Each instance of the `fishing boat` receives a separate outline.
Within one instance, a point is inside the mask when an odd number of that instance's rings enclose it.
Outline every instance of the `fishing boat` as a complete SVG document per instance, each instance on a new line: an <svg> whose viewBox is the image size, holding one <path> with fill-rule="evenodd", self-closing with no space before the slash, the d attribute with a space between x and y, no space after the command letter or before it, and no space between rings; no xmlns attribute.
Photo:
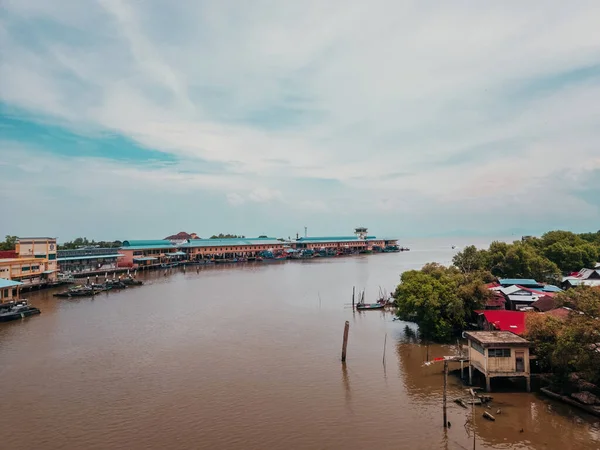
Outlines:
<svg viewBox="0 0 600 450"><path fill-rule="evenodd" d="M161 268L173 268L178 266L178 263L176 262L172 262L174 263L161 263Z"/></svg>
<svg viewBox="0 0 600 450"><path fill-rule="evenodd" d="M386 304L378 303L358 303L356 306L356 310L380 310L384 308Z"/></svg>
<svg viewBox="0 0 600 450"><path fill-rule="evenodd" d="M379 310L383 309L386 305L387 304L379 302L375 303L365 303L364 300L365 293L363 290L363 292L359 294L359 301L356 305L355 307L357 311L366 310Z"/></svg>
<svg viewBox="0 0 600 450"><path fill-rule="evenodd" d="M27 300L21 300L17 301L13 301L6 303L0 304L0 322L4 322L21 319L27 317L40 314L42 312L37 308L33 307L28 304Z"/></svg>

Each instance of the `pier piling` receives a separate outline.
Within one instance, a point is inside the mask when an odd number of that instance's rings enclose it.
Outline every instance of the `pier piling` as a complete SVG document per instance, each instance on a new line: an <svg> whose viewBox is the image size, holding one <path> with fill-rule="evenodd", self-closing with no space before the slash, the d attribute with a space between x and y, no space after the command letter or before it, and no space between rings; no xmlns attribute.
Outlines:
<svg viewBox="0 0 600 450"><path fill-rule="evenodd" d="M443 414L444 428L447 428L448 424L447 417L447 389L448 367L448 361L444 361L444 368L443 389Z"/></svg>
<svg viewBox="0 0 600 450"><path fill-rule="evenodd" d="M355 307L355 286L353 286L352 303L352 308L354 311Z"/></svg>
<svg viewBox="0 0 600 450"><path fill-rule="evenodd" d="M349 330L349 321L346 321L345 324L344 328L343 339L342 354L341 361L344 362L346 361L347 346Z"/></svg>
<svg viewBox="0 0 600 450"><path fill-rule="evenodd" d="M386 357L386 350L387 338L387 334L386 332L384 340L383 357L383 364L385 367Z"/></svg>

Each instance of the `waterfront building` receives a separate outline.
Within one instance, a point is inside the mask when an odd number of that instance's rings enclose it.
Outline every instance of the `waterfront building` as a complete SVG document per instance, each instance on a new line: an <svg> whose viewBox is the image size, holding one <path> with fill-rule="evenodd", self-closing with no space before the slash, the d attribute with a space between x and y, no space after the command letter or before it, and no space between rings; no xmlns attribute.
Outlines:
<svg viewBox="0 0 600 450"><path fill-rule="evenodd" d="M258 238L235 238L213 239L190 239L187 243L179 245L179 249L186 255L187 259L191 261L212 260L232 260L242 258L256 258L262 253L269 253L275 255L280 254L284 252L284 242L270 237L260 237Z"/></svg>
<svg viewBox="0 0 600 450"><path fill-rule="evenodd" d="M0 303L8 302L19 298L19 288L23 283L16 281L3 278L0 278Z"/></svg>
<svg viewBox="0 0 600 450"><path fill-rule="evenodd" d="M98 271L108 271L118 268L118 259L124 256L115 248L103 248L87 247L83 248L66 250L59 250L57 256L58 266L61 273L75 274Z"/></svg>
<svg viewBox="0 0 600 450"><path fill-rule="evenodd" d="M296 241L291 243L292 247L299 250L312 250L316 252L334 252L337 254L344 254L361 253L385 251L398 251L397 243L397 239L379 239L374 236L369 236L367 228L361 227L355 229L355 236L315 237L298 237Z"/></svg>
<svg viewBox="0 0 600 450"><path fill-rule="evenodd" d="M57 258L56 239L47 237L34 237L30 238L18 238L13 257L0 259L0 278L21 282L25 285L40 285L55 281L57 277L58 268L57 265Z"/></svg>
<svg viewBox="0 0 600 450"><path fill-rule="evenodd" d="M530 392L530 374L529 341L509 331L471 331L463 333L468 341L469 357L469 383L472 384L472 373L475 368L485 377L487 391L491 392L491 379L496 377L513 378L525 378L527 391Z"/></svg>
<svg viewBox="0 0 600 450"><path fill-rule="evenodd" d="M124 255L119 258L118 267L144 267L151 266L167 262L176 255L178 251L177 247L168 240L124 240L118 254Z"/></svg>

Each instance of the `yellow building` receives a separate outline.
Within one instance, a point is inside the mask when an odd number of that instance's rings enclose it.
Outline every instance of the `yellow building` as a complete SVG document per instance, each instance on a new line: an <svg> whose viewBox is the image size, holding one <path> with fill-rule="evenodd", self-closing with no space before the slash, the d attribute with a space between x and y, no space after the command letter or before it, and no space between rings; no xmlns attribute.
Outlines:
<svg viewBox="0 0 600 450"><path fill-rule="evenodd" d="M22 282L26 285L35 285L42 284L56 280L58 268L57 263L57 246L55 238L41 237L42 238L18 238L15 251L17 257L0 259L0 278Z"/></svg>
<svg viewBox="0 0 600 450"><path fill-rule="evenodd" d="M487 392L491 391L491 378L498 377L515 378L520 377L525 378L527 391L530 391L530 372L529 341L509 331L472 331L464 333L468 341L469 355L469 383L472 384L472 373L473 367L485 376Z"/></svg>

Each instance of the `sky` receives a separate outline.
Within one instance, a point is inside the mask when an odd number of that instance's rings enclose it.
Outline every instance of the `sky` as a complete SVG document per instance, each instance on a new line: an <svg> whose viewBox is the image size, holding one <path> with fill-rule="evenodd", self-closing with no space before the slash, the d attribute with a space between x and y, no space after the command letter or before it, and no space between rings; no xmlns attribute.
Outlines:
<svg viewBox="0 0 600 450"><path fill-rule="evenodd" d="M183 230L205 237L220 233L289 237L308 229L308 235L349 235L359 225L380 237L535 234L551 229L597 231L600 221L600 1L480 1L308 0L298 1L166 0L1 0L0 25L0 235L50 235L62 241L81 236L98 239L162 238Z"/></svg>

